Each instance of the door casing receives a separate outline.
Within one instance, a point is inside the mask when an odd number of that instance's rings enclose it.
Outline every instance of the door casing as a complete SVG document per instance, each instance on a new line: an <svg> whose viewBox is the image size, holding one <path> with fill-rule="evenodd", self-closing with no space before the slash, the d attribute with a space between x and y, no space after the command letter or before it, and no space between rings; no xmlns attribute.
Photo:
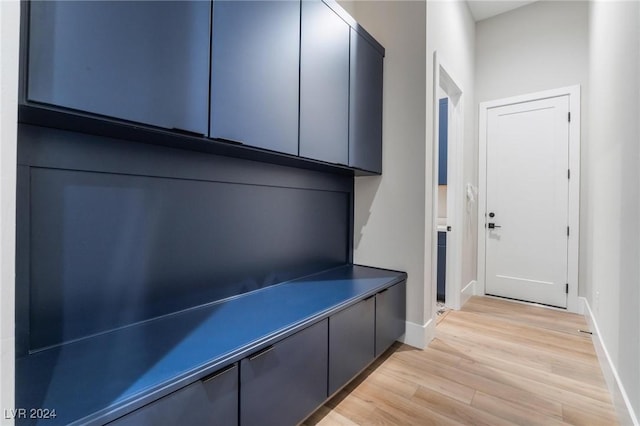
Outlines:
<svg viewBox="0 0 640 426"><path fill-rule="evenodd" d="M442 89L449 99L448 142L447 201L447 224L453 228L447 235L446 262L446 306L455 310L459 310L471 295L462 292L462 247L463 211L464 207L462 186L463 178L463 143L465 118L463 112L466 98L464 90L451 73L446 61L438 51L434 51L433 56L434 60L433 95L432 101L433 105L432 154L432 185L425 188L431 190L432 208L431 223L426 223L427 232L431 231L431 309L433 322L437 319L437 240L438 194L437 190L439 158L439 146L438 142L439 126L439 103L438 88Z"/></svg>
<svg viewBox="0 0 640 426"><path fill-rule="evenodd" d="M580 85L566 87L479 103L479 159L478 212L478 277L476 289L476 294L485 295L486 269L486 236L485 225L486 221L487 137L487 112L492 108L567 95L569 96L569 109L571 116L571 120L569 124L569 167L570 171L568 217L570 231L568 242L568 286L567 311L578 313L580 309L578 303L579 240L580 173L580 123L581 119L580 102Z"/></svg>

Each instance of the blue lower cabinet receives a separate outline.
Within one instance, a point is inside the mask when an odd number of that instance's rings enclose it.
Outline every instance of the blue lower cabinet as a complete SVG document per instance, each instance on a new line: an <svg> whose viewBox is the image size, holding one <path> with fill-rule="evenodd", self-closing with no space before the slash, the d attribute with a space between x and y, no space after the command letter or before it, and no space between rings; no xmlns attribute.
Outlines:
<svg viewBox="0 0 640 426"><path fill-rule="evenodd" d="M268 347L241 361L240 412L240 425L265 425L292 426L300 422L315 410L327 397L328 349L328 320L325 319L273 345Z"/></svg>
<svg viewBox="0 0 640 426"><path fill-rule="evenodd" d="M375 356L377 357L385 351L399 338L405 333L406 299L406 281L394 285L376 295L376 321Z"/></svg>
<svg viewBox="0 0 640 426"><path fill-rule="evenodd" d="M222 426L238 424L238 368L235 364L229 368L205 378L137 410L109 424L113 426L173 426L179 424L186 425L203 426L218 425Z"/></svg>
<svg viewBox="0 0 640 426"><path fill-rule="evenodd" d="M437 300L444 302L446 293L446 242L447 232L438 232L438 241L437 264Z"/></svg>
<svg viewBox="0 0 640 426"><path fill-rule="evenodd" d="M329 318L329 395L333 394L345 385L367 366L374 358L375 330L375 298L371 297L339 312Z"/></svg>

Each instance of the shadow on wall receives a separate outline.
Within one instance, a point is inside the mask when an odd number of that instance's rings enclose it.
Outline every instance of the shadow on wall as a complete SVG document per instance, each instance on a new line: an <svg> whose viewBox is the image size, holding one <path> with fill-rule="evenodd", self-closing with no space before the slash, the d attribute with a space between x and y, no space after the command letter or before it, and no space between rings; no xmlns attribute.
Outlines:
<svg viewBox="0 0 640 426"><path fill-rule="evenodd" d="M358 189L355 197L354 222L354 249L358 249L371 214L372 207L380 186L382 180L382 176L374 176L376 177L357 178L357 187Z"/></svg>

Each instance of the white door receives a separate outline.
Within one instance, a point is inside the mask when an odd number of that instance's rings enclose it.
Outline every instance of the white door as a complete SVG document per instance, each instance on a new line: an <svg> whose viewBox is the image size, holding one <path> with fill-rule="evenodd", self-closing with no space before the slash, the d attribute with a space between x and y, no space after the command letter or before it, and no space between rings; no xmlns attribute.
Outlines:
<svg viewBox="0 0 640 426"><path fill-rule="evenodd" d="M486 294L506 297L560 307L567 307L566 289L568 265L569 141L569 95L491 108L487 112L486 219Z"/></svg>

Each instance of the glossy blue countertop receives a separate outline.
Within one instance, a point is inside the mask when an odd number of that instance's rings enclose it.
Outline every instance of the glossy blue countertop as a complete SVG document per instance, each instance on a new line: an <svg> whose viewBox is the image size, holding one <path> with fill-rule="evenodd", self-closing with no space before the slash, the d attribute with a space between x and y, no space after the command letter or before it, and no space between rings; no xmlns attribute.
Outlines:
<svg viewBox="0 0 640 426"><path fill-rule="evenodd" d="M55 409L57 418L41 421L37 424L53 425L73 423L103 424L195 381L315 322L322 320L332 313L405 279L405 273L353 265L348 265L224 300L155 319L33 354L16 360L16 407Z"/></svg>

